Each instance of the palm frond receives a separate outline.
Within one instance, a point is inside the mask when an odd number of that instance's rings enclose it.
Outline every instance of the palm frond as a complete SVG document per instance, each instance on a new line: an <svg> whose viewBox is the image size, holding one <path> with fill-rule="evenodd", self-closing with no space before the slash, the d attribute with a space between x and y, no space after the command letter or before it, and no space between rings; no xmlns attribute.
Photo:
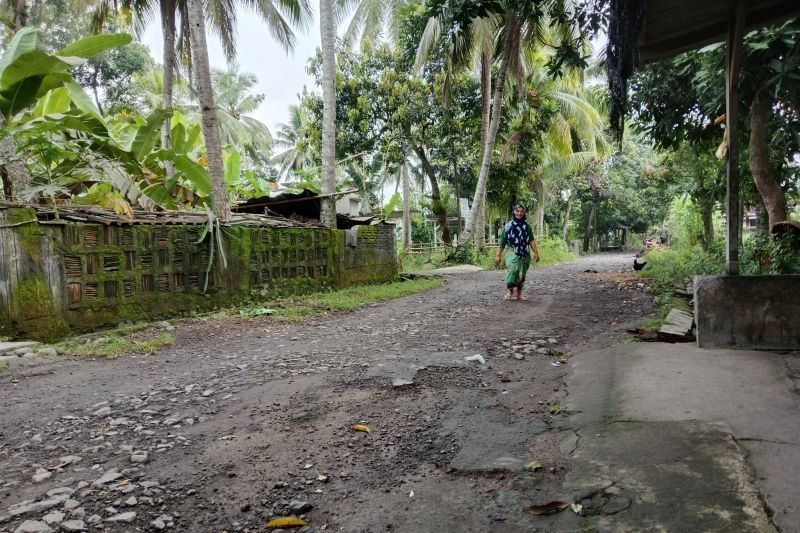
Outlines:
<svg viewBox="0 0 800 533"><path fill-rule="evenodd" d="M415 75L419 74L427 61L433 48L441 37L441 32L442 28L441 23L438 17L431 17L426 24L425 29L421 37L412 71Z"/></svg>

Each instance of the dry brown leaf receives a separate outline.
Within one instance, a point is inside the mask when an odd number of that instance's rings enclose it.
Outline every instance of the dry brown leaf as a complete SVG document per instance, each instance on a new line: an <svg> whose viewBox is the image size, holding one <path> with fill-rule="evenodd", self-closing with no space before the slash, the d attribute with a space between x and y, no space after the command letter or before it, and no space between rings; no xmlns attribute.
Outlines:
<svg viewBox="0 0 800 533"><path fill-rule="evenodd" d="M351 427L352 430L357 431L364 432L368 434L372 434L368 426L361 424L356 424Z"/></svg>
<svg viewBox="0 0 800 533"><path fill-rule="evenodd" d="M528 512L535 515L543 515L555 511L559 511L564 509L570 506L570 502L558 501L554 501L541 505L534 505L528 508Z"/></svg>
<svg viewBox="0 0 800 533"><path fill-rule="evenodd" d="M268 522L265 527L270 529L274 529L290 527L302 527L308 525L308 522L295 516L284 517L276 518Z"/></svg>

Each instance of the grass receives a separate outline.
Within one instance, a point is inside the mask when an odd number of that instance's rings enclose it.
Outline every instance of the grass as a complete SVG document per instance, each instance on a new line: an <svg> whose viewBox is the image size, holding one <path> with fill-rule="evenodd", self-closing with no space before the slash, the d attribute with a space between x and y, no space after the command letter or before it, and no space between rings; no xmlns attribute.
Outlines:
<svg viewBox="0 0 800 533"><path fill-rule="evenodd" d="M356 286L334 291L320 292L289 298L283 298L262 302L255 306L238 307L227 311L229 315L246 317L269 316L284 322L297 322L313 316L318 316L328 312L352 309L375 302L405 296L438 287L442 284L440 279L423 277L381 284ZM159 349L175 342L173 335L167 332L148 333L154 326L150 323L140 323L105 332L104 336L95 339L80 337L65 340L54 346L59 353L81 357L91 357L114 358L133 353L155 354Z"/></svg>
<svg viewBox="0 0 800 533"><path fill-rule="evenodd" d="M132 339L116 334L101 338L104 342L90 342L81 344L75 339L65 341L55 347L59 352L80 357L94 357L113 358L132 353L140 353L155 354L161 347L173 344L175 339L170 333L163 332L154 337L143 339ZM144 328L138 325L136 331Z"/></svg>
<svg viewBox="0 0 800 533"><path fill-rule="evenodd" d="M0 372L7 370L9 367L8 363L4 361L3 361L1 362L0 363Z"/></svg>
<svg viewBox="0 0 800 533"><path fill-rule="evenodd" d="M458 252L450 253L438 252L430 254L424 254L406 255L402 257L403 269L407 272L414 272L459 264L472 264L487 269L495 268L494 261L497 247L488 247L482 250L471 247L462 253ZM535 265L541 267L574 261L578 257L571 252L560 238L550 236L537 238L537 244L540 254L540 262Z"/></svg>
<svg viewBox="0 0 800 533"><path fill-rule="evenodd" d="M355 286L328 292L319 292L291 298L283 298L263 303L256 307L248 307L232 310L232 314L247 316L269 315L279 320L287 322L294 322L333 311L339 311L357 308L363 305L404 296L421 292L435 288L441 285L441 280L434 278L415 278L409 280L380 284Z"/></svg>

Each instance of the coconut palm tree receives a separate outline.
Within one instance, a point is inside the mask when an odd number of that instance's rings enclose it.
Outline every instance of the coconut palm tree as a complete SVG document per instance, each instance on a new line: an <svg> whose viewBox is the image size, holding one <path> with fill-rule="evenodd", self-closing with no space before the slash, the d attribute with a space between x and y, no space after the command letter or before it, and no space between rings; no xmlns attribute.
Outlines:
<svg viewBox="0 0 800 533"><path fill-rule="evenodd" d="M345 31L343 39L345 46L353 46L367 38L373 39L377 36L386 36L391 43L397 43L399 39L400 23L400 9L412 3L412 0L340 0L343 12L353 11L352 17Z"/></svg>
<svg viewBox="0 0 800 533"><path fill-rule="evenodd" d="M208 161L208 167L212 183L214 206L214 213L220 222L225 223L230 219L230 209L224 174L221 145L209 63L205 29L205 20L202 0L187 0L187 13L189 24L189 36L192 46L192 63L196 73L196 79L197 91L202 113L203 131Z"/></svg>
<svg viewBox="0 0 800 533"><path fill-rule="evenodd" d="M289 122L279 124L274 139L274 146L282 150L271 158L272 163L278 166L279 182L286 182L293 172L304 168L310 158L308 142L306 136L307 119L299 105L290 105L289 110Z"/></svg>
<svg viewBox="0 0 800 533"><path fill-rule="evenodd" d="M526 48L535 47L545 41L543 30L552 20L548 19L548 8L552 8L554 12L564 13L569 12L563 7L564 0L555 0L547 3L513 2L509 0L495 3L492 10L483 14L496 24L495 41L499 50L499 65L493 83L493 94L488 112L489 120L485 127L477 185L471 209L460 242L460 247L466 247L474 234L478 223L480 208L483 204L491 161L499 128L508 82L516 81L518 85L524 78L525 73L522 53ZM452 20L449 28L442 27L443 20L430 20L421 44L421 54L442 34L447 36L454 57L464 56L469 48L466 44L470 32L463 30L475 17L466 21ZM468 2L464 0L460 2L443 2L443 17L449 16L448 11L456 7L456 11L468 12Z"/></svg>
<svg viewBox="0 0 800 533"><path fill-rule="evenodd" d="M320 0L320 18L322 61L323 114L321 152L322 160L321 192L323 196L320 215L321 223L331 228L336 228L336 219L335 202L332 195L335 191L336 183L336 154L335 147L336 123L336 77L335 42L335 21L333 0Z"/></svg>
<svg viewBox="0 0 800 533"><path fill-rule="evenodd" d="M272 137L267 125L250 115L259 108L265 97L263 94L253 94L252 90L258 81L254 74L246 72L240 72L239 65L231 62L226 69L212 69L212 82L223 144L231 145L241 150L252 161L267 159L272 141Z"/></svg>
<svg viewBox="0 0 800 533"><path fill-rule="evenodd" d="M189 29L188 0L100 0L94 12L94 26L96 31L100 30L108 16L119 8L131 13L136 34L143 33L156 11L160 14L163 42L163 62L162 106L169 110L173 108L174 77L178 69L177 52L183 50L185 59L191 56L192 47ZM288 51L293 50L296 39L292 27L306 27L311 16L310 0L206 0L204 14L213 32L219 37L228 60L233 61L236 55L235 34L238 7L250 10L262 19L273 37ZM169 121L165 121L162 131L162 147L171 148Z"/></svg>

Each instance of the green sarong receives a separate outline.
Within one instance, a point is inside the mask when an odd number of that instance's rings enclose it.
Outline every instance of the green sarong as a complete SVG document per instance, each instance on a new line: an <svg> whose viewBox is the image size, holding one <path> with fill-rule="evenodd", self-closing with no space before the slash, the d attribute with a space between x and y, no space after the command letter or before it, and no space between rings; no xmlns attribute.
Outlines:
<svg viewBox="0 0 800 533"><path fill-rule="evenodd" d="M514 253L506 254L505 262L507 270L506 279L506 284L509 289L517 287L521 287L525 280L527 272L531 264L531 257L522 258Z"/></svg>

